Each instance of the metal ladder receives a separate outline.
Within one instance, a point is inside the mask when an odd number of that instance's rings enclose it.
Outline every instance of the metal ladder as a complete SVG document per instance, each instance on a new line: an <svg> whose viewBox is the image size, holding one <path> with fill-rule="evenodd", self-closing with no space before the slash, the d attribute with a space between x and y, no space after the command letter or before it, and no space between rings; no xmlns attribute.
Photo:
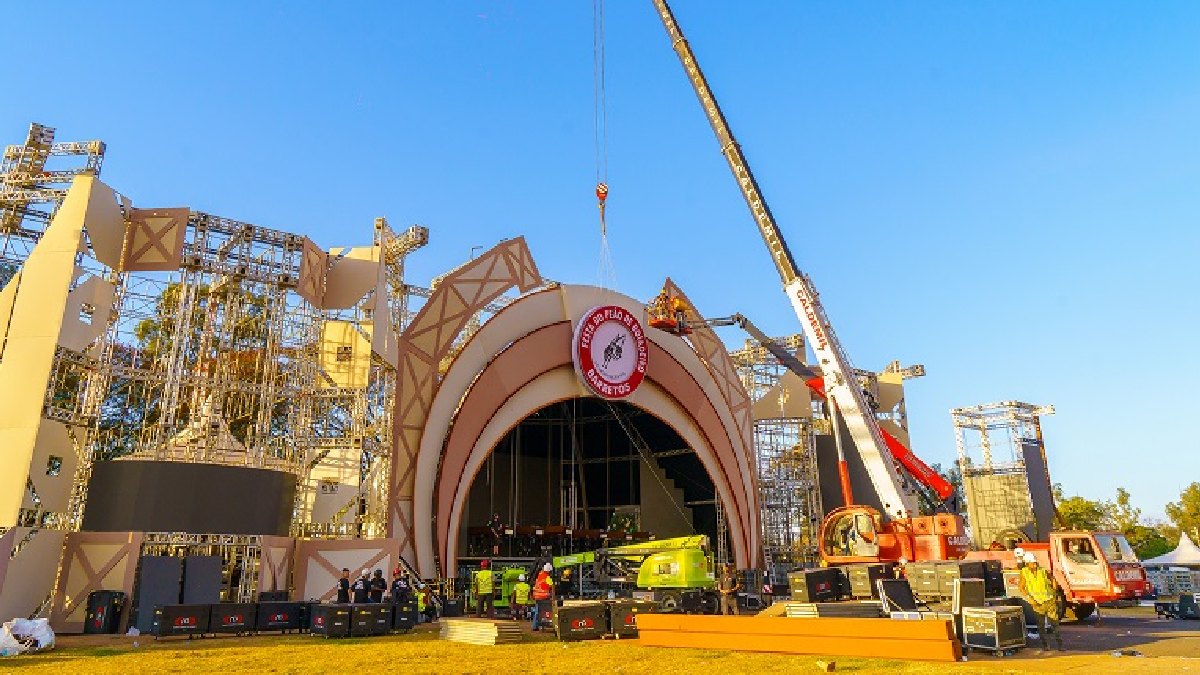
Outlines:
<svg viewBox="0 0 1200 675"><path fill-rule="evenodd" d="M713 553L714 557L714 561L718 567L723 567L728 561L728 527L724 507L718 497L714 502L716 514L716 540Z"/></svg>

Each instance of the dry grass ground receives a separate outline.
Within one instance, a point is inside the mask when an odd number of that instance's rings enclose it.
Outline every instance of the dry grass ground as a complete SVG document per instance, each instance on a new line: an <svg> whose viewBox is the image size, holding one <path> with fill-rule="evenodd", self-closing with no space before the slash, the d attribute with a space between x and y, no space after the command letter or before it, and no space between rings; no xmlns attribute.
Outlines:
<svg viewBox="0 0 1200 675"><path fill-rule="evenodd" d="M1100 626L1068 628L1067 640L1092 651L1040 657L1027 650L1007 659L972 653L970 662L950 664L722 652L713 650L665 649L640 646L635 640L559 643L549 636L530 636L525 644L502 646L473 646L440 641L435 633L424 629L413 634L361 639L330 640L304 635L155 640L147 637L67 636L53 653L0 659L0 671L23 673L157 673L190 672L224 673L247 672L269 673L382 672L427 673L643 673L677 675L688 673L820 673L817 662L835 660L837 672L924 675L947 673L1051 673L1200 673L1200 637L1188 626L1163 633L1169 622L1124 624L1108 619ZM1131 639L1148 657L1112 657L1109 646L1086 643L1100 639L1100 630ZM1132 635L1137 626L1145 626L1142 637Z"/></svg>

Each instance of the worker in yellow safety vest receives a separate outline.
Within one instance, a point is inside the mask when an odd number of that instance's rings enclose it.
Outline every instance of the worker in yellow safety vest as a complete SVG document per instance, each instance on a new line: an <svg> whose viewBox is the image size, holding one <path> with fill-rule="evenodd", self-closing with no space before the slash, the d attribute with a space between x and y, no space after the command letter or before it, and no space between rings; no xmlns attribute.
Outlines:
<svg viewBox="0 0 1200 675"><path fill-rule="evenodd" d="M1023 558L1024 565L1021 567L1018 585L1021 595L1030 605L1037 617L1037 628L1043 651L1049 651L1048 637L1053 634L1058 650L1064 649L1061 633L1059 629L1059 613L1057 599L1057 587L1051 576L1039 564L1033 553L1025 552Z"/></svg>
<svg viewBox="0 0 1200 675"><path fill-rule="evenodd" d="M525 574L519 575L517 583L513 586L509 600L510 611L512 620L519 620L525 617L527 611L532 603L531 596L532 590L531 586L527 583Z"/></svg>
<svg viewBox="0 0 1200 675"><path fill-rule="evenodd" d="M493 574L490 568L489 560L481 560L481 569L475 572L472 579L472 590L476 600L476 617L481 619L486 604L489 619L495 619L494 596L495 587Z"/></svg>

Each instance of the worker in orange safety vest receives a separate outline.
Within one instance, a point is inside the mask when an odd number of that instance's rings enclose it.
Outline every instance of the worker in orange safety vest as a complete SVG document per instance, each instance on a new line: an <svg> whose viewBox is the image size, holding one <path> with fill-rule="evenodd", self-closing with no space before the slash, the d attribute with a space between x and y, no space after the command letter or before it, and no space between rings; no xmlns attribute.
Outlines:
<svg viewBox="0 0 1200 675"><path fill-rule="evenodd" d="M542 569L538 574L533 587L532 596L535 602L534 616L531 627L536 632L541 624L542 617L550 613L552 609L555 590L552 575L553 567L551 563L545 563Z"/></svg>

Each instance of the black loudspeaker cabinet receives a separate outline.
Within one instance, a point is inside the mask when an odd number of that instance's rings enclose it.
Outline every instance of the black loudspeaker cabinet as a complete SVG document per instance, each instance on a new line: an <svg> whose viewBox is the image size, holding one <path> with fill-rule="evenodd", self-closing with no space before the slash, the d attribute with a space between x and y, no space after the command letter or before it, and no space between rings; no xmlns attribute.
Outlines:
<svg viewBox="0 0 1200 675"><path fill-rule="evenodd" d="M950 561L937 564L936 569L938 584L938 596L945 598L952 598L955 578L985 580L985 564L981 561Z"/></svg>
<svg viewBox="0 0 1200 675"><path fill-rule="evenodd" d="M313 635L320 635L326 637L346 637L350 635L352 605L342 604L318 604L311 607L311 621L310 630Z"/></svg>
<svg viewBox="0 0 1200 675"><path fill-rule="evenodd" d="M962 636L964 644L971 648L998 651L1014 649L1025 645L1026 632L1021 608L998 606L987 608L964 608L962 614Z"/></svg>
<svg viewBox="0 0 1200 675"><path fill-rule="evenodd" d="M984 572L985 590L988 597L996 598L1006 596L1002 563L998 560L984 560Z"/></svg>
<svg viewBox="0 0 1200 675"><path fill-rule="evenodd" d="M370 606L373 611L372 635L387 635L391 630L393 619L393 606L389 603L374 603Z"/></svg>
<svg viewBox="0 0 1200 675"><path fill-rule="evenodd" d="M289 600L289 592L286 590L278 590L274 591L260 591L258 597L258 602L285 602Z"/></svg>
<svg viewBox="0 0 1200 675"><path fill-rule="evenodd" d="M375 609L376 605L366 604L352 605L350 620L350 635L355 637L366 636L374 635L376 614Z"/></svg>
<svg viewBox="0 0 1200 675"><path fill-rule="evenodd" d="M300 629L302 625L301 620L301 603L289 602L260 602L257 611L255 630L259 632L281 631L285 632Z"/></svg>
<svg viewBox="0 0 1200 675"><path fill-rule="evenodd" d="M219 556L186 556L183 561L182 593L181 604L212 604L219 603L221 598L223 562Z"/></svg>
<svg viewBox="0 0 1200 675"><path fill-rule="evenodd" d="M461 599L448 599L444 602L443 607L442 616L449 618L457 618L463 616L463 605Z"/></svg>
<svg viewBox="0 0 1200 675"><path fill-rule="evenodd" d="M905 576L909 582L915 596L924 600L937 599L941 597L937 563L925 562L915 562L905 565Z"/></svg>
<svg viewBox="0 0 1200 675"><path fill-rule="evenodd" d="M618 637L638 637L637 616L640 614L657 612L659 605L654 601L628 600L623 599L607 603L607 632Z"/></svg>
<svg viewBox="0 0 1200 675"><path fill-rule="evenodd" d="M793 601L808 603L834 601L842 598L844 578L840 568L830 567L794 571L788 574L789 585L791 589L791 597Z"/></svg>
<svg viewBox="0 0 1200 675"><path fill-rule="evenodd" d="M139 563L135 600L135 606L137 614L135 624L141 633L151 634L154 630L155 608L159 606L178 605L180 601L182 570L181 558L172 556L141 556Z"/></svg>
<svg viewBox="0 0 1200 675"><path fill-rule="evenodd" d="M706 613L705 595L703 591L695 590L685 591L680 595L680 608L683 613L688 614L702 614Z"/></svg>
<svg viewBox="0 0 1200 675"><path fill-rule="evenodd" d="M99 590L90 593L88 597L84 627L84 634L111 634L119 632L121 616L125 603L125 593L121 591Z"/></svg>
<svg viewBox="0 0 1200 675"><path fill-rule="evenodd" d="M254 631L257 623L257 617L258 605L254 603L218 603L211 606L209 627L207 632L214 634L223 633L241 634Z"/></svg>
<svg viewBox="0 0 1200 675"><path fill-rule="evenodd" d="M310 630L311 625L311 616L313 607L322 603L314 601L304 601L297 603L299 606L299 630L304 631Z"/></svg>
<svg viewBox="0 0 1200 675"><path fill-rule="evenodd" d="M858 564L845 567L845 573L849 583L848 595L855 599L878 598L878 593L876 581L880 579L889 579L893 577L890 565L882 564Z"/></svg>
<svg viewBox="0 0 1200 675"><path fill-rule="evenodd" d="M160 605L155 607L151 632L156 638L183 635L201 635L208 631L212 604L200 604L184 605L176 604L174 605Z"/></svg>
<svg viewBox="0 0 1200 675"><path fill-rule="evenodd" d="M555 607L553 621L558 638L564 641L598 639L602 638L607 629L606 607L600 602L586 604Z"/></svg>
<svg viewBox="0 0 1200 675"><path fill-rule="evenodd" d="M543 627L552 627L554 623L554 607L552 602L547 601L543 604L535 604L533 612L541 612L539 619L539 630Z"/></svg>
<svg viewBox="0 0 1200 675"><path fill-rule="evenodd" d="M417 622L417 607L415 601L407 601L409 602L400 603L393 605L393 612L392 629L399 631L408 631L413 629Z"/></svg>

